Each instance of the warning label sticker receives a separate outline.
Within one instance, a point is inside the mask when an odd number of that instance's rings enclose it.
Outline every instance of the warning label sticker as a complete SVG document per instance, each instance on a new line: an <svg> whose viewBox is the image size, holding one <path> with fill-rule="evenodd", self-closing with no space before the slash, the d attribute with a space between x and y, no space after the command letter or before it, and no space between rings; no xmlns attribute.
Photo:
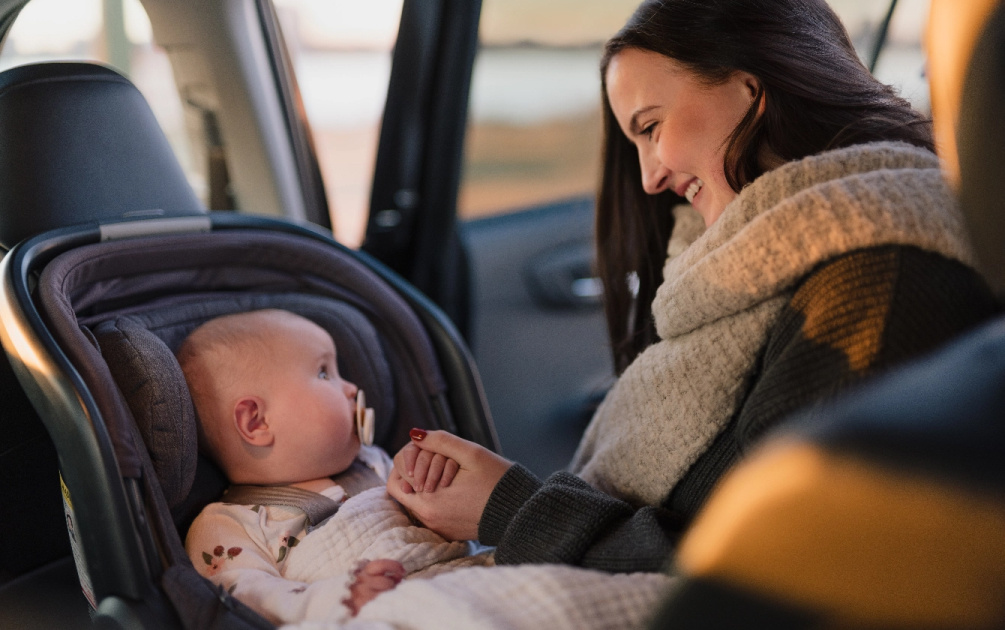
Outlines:
<svg viewBox="0 0 1005 630"><path fill-rule="evenodd" d="M92 608L97 608L90 577L87 571L86 565L80 543L77 536L77 523L70 493L60 473L59 478L62 495L66 525L70 540L72 553L77 571L82 591Z"/></svg>

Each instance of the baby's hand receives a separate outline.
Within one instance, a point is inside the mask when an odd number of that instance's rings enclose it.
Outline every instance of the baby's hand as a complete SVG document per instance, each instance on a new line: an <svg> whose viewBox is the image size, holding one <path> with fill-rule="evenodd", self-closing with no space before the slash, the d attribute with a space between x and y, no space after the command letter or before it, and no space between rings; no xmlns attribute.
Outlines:
<svg viewBox="0 0 1005 630"><path fill-rule="evenodd" d="M433 492L439 487L449 487L459 469L456 461L443 455L419 448L414 444L410 442L399 451L394 458L394 468L402 480L401 487L402 491L409 494L415 492Z"/></svg>
<svg viewBox="0 0 1005 630"><path fill-rule="evenodd" d="M351 611L352 616L356 616L360 609L379 594L392 589L405 577L404 567L397 561L386 559L369 561L362 560L353 572L354 580L350 586L350 595L343 602Z"/></svg>

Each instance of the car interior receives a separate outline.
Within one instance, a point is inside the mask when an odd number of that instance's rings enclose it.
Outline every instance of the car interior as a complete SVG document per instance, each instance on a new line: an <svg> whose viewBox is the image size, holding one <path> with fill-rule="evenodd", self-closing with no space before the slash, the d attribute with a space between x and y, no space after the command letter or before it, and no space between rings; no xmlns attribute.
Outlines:
<svg viewBox="0 0 1005 630"><path fill-rule="evenodd" d="M191 435L186 399L164 374L173 369L171 352L194 326L215 314L278 305L311 317L332 333L339 347L381 347L383 357L348 352L343 372L362 383L379 416L394 419L378 427L378 442L394 452L414 424L449 429L546 474L564 466L613 376L592 262L592 191L586 190L537 201L513 201L519 211L476 216L464 214L481 167L470 155L479 142L496 145L515 133L506 128L476 131L467 123L493 104L477 101L480 68L503 63L491 56L513 47L515 58L540 53L541 44L489 30L495 4L469 0L401 0L395 7L376 137L359 239L347 247L324 167L298 45L310 37L308 25L291 28L292 0L141 0L151 33L176 91L197 178L165 133L157 99L114 69L115 47L107 43L109 61L21 63L0 70L0 176L4 183L0 197L0 334L8 359L0 360L4 428L0 444L0 539L14 541L0 559L0 627L270 627L261 618L185 569L180 541L197 508L222 493L222 476L189 445L159 444L158 435ZM1000 280L1000 214L983 198L971 201L963 190L987 277ZM14 25L42 0L0 0L0 41L10 49ZM882 8L863 48L876 68L897 0ZM600 32L611 33L635 6L633 1L618 4ZM528 133L541 153L557 131L550 125ZM120 0L104 0L107 15L130 16ZM146 411L165 398L182 401L155 414ZM502 197L516 185L505 180L490 193ZM533 165L503 165L503 171L545 170ZM577 40L568 45L579 54L589 46ZM967 103L986 103L986 97L967 95Z"/></svg>
<svg viewBox="0 0 1005 630"><path fill-rule="evenodd" d="M69 538L83 587L96 619L109 618L122 626L197 625L209 614L226 617L233 608L263 626L264 621L191 576L181 537L199 509L221 495L227 484L218 470L197 454L194 410L173 353L196 325L219 314L263 308L285 308L317 321L336 338L346 375L362 387L381 420L375 441L392 453L406 443L410 426L445 429L499 450L475 367L454 325L429 300L372 257L346 249L317 231L273 218L209 215L198 206L147 106L134 87L112 70L91 64L57 63L25 66L8 73L0 98L9 114L4 123L24 133L24 144L10 142L7 163L27 166L32 176L14 172L11 180L45 188L48 196L27 192L10 196L9 217L20 199L29 199L36 212L6 225L5 243L16 243L5 256L4 327L12 367L55 447L64 502L62 520L74 534ZM50 468L33 477L41 487L24 483L3 504L20 504L26 511L7 527L38 540L27 555L10 560L14 570L34 567L40 557L57 554L62 538L31 535L37 513L51 511L46 490L56 471ZM65 127L40 129L16 119L20 112L38 111L41 102ZM82 148L99 143L109 148L99 156ZM67 164L45 157L62 150L70 157ZM36 450L17 438L14 451ZM81 225L86 208L101 209ZM85 125L91 135L77 133Z"/></svg>

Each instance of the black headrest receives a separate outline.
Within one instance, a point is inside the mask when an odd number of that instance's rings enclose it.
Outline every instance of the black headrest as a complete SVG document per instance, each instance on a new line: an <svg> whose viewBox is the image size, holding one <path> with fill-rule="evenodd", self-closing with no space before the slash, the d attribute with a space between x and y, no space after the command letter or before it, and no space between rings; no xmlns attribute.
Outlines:
<svg viewBox="0 0 1005 630"><path fill-rule="evenodd" d="M130 81L111 69L89 63L45 63L16 67L0 73L0 245L8 248L28 237L53 228L97 220L149 216L185 216L206 212L191 188L147 102Z"/></svg>

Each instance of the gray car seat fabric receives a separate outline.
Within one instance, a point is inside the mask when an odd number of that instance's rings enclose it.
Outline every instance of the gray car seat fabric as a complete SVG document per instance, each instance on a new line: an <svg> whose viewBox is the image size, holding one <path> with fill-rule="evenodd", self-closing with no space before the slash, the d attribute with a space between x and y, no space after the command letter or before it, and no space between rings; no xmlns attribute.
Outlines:
<svg viewBox="0 0 1005 630"><path fill-rule="evenodd" d="M130 318L119 318L103 324L94 331L97 343L110 368L111 373L125 397L149 452L151 460L168 504L173 507L182 501L190 489L195 476L198 449L195 411L182 371L164 342L141 324Z"/></svg>
<svg viewBox="0 0 1005 630"><path fill-rule="evenodd" d="M310 239L266 231L236 230L140 238L76 247L50 261L39 278L39 300L54 332L100 408L123 477L140 479L147 454L175 523L182 531L205 503L217 499L227 485L220 471L205 458L195 455L195 415L173 353L198 324L216 315L263 308L284 308L312 319L333 335L344 375L364 389L379 418L375 442L392 452L406 442L411 426L455 429L445 398L446 383L430 340L412 308L380 278L353 258L353 254Z"/></svg>

